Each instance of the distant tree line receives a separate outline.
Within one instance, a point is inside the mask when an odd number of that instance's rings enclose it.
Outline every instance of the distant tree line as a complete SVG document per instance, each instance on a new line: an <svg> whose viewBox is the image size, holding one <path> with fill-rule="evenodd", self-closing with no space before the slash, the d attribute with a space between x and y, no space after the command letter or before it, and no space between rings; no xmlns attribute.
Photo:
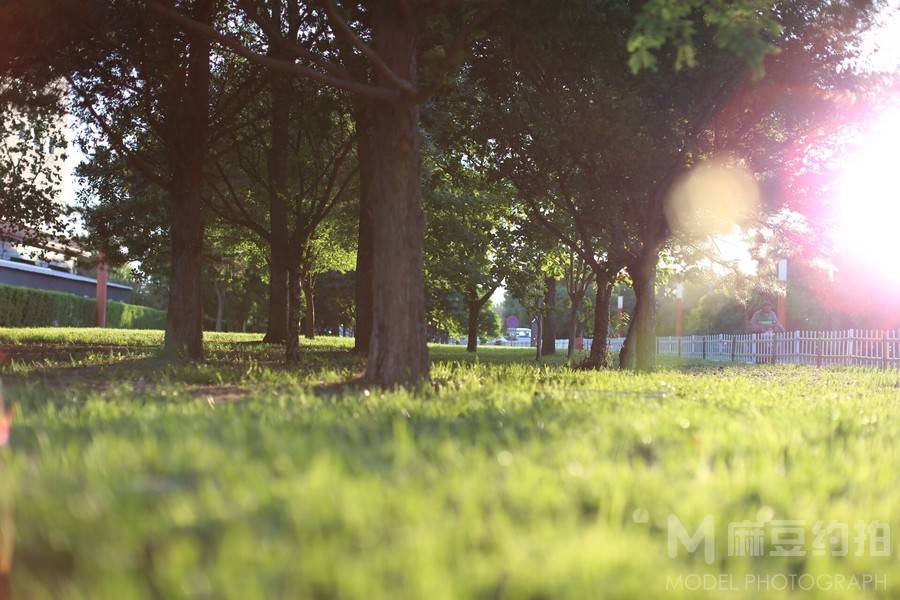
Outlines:
<svg viewBox="0 0 900 600"><path fill-rule="evenodd" d="M203 328L264 328L266 342L283 344L288 365L301 361L300 335L315 336L318 322L353 327L357 351L367 355L366 380L375 385L415 384L429 376L427 340L450 331L466 333L474 352L480 332L501 333L489 303L501 286L523 315L545 314L547 340L591 332L595 340L582 368L607 367L606 337L617 314L610 306L615 286L630 287L627 339L619 360L622 368L654 368L658 282L668 269L690 253L692 241L680 236L667 212L668 200L684 175L710 159L750 171L761 181L778 179L790 139L814 128L836 111L828 94L855 89L860 79L843 67L875 12L875 3L845 0L761 2L578 0L81 0L9 1L0 6L2 87L3 131L19 131L22 147L0 163L3 220L50 227L59 223L57 170L29 183L26 173L46 172L48 147L61 147L60 118L72 115L81 151L79 213L89 243L120 262L131 261L150 288L165 289L166 351L173 358L203 359ZM785 199L772 196L762 214L780 209Z"/></svg>

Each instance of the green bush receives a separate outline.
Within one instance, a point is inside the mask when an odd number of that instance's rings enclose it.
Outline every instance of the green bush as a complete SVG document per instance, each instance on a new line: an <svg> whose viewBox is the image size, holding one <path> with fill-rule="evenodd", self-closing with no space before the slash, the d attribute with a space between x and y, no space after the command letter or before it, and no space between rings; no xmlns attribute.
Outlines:
<svg viewBox="0 0 900 600"><path fill-rule="evenodd" d="M164 311L148 307L128 304L116 301L108 301L107 306L107 326L112 328L131 329L165 329L166 314Z"/></svg>
<svg viewBox="0 0 900 600"><path fill-rule="evenodd" d="M0 285L0 326L7 327L59 326L87 327L96 325L96 303L94 299L85 298L72 294L4 285ZM114 301L108 301L107 306L107 326L113 328L139 328L146 329L163 328L165 324L165 312L161 310Z"/></svg>

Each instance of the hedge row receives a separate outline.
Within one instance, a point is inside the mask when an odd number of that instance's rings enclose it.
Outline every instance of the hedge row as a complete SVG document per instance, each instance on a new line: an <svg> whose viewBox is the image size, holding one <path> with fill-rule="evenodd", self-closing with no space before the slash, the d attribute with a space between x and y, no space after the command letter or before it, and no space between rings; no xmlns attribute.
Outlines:
<svg viewBox="0 0 900 600"><path fill-rule="evenodd" d="M144 306L128 304L116 301L107 301L107 326L112 328L131 329L165 329L166 315L165 311Z"/></svg>
<svg viewBox="0 0 900 600"><path fill-rule="evenodd" d="M94 299L85 298L72 294L4 285L0 284L0 326L13 327L46 326L96 326L96 303ZM136 329L163 329L165 325L165 312L157 309L114 301L107 301L107 326L113 328Z"/></svg>

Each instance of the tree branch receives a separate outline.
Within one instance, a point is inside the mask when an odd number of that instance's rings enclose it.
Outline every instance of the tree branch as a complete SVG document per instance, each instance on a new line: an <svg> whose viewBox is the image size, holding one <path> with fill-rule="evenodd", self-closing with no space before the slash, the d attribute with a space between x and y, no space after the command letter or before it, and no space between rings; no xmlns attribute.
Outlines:
<svg viewBox="0 0 900 600"><path fill-rule="evenodd" d="M463 28L449 45L445 54L446 59L438 69L436 76L430 85L420 90L416 96L416 101L420 103L425 102L437 93L441 86L444 78L451 71L459 67L462 62L463 51L473 40L473 35L479 26L492 16L500 7L500 2L491 2L488 7L474 17Z"/></svg>
<svg viewBox="0 0 900 600"><path fill-rule="evenodd" d="M417 91L414 85L408 81L398 76L370 46L360 39L339 14L332 0L318 0L324 8L329 21L337 34L343 37L364 55L377 72L381 73L396 89L411 95L415 95Z"/></svg>
<svg viewBox="0 0 900 600"><path fill-rule="evenodd" d="M204 36L250 61L262 66L297 77L312 79L336 88L377 100L390 101L395 100L399 97L396 91L350 79L338 77L295 63L270 57L251 50L245 46L241 42L187 16L176 10L162 4L157 0L147 0L149 8L163 18L173 22L185 29Z"/></svg>
<svg viewBox="0 0 900 600"><path fill-rule="evenodd" d="M170 189L170 182L153 167L151 163L129 148L122 139L96 110L93 105L88 99L85 93L74 81L71 77L66 77L67 81L72 89L81 97L81 104L90 115L92 120L103 132L108 141L120 152L130 164L161 188L166 190Z"/></svg>

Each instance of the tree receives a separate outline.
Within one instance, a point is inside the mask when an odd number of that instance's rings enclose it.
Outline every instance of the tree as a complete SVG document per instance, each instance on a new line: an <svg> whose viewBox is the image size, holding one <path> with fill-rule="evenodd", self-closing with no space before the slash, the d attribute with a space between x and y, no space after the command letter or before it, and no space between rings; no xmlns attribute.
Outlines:
<svg viewBox="0 0 900 600"><path fill-rule="evenodd" d="M556 350L555 345L556 336L554 315L556 306L556 287L557 281L555 277L551 276L544 277L544 294L542 302L543 310L541 328L542 341L541 346L541 356L554 355Z"/></svg>
<svg viewBox="0 0 900 600"><path fill-rule="evenodd" d="M341 224L347 224L346 220L333 219L319 228L306 244L302 254L300 277L305 309L302 325L303 335L308 338L314 338L316 329L316 314L315 309L316 283L318 276L327 273L339 274L348 272L353 267L354 251L346 242L349 232Z"/></svg>
<svg viewBox="0 0 900 600"><path fill-rule="evenodd" d="M854 52L855 41L871 16L873 3L835 2L786 2L770 6L751 2L728 5L699 2L685 3L680 11L669 12L661 1L648 3L629 41L634 71L657 66L651 51L672 42L675 55L667 70L673 84L656 92L659 98L675 97L672 91L688 78L707 82L708 94L693 93L690 103L679 102L674 105L682 121L678 151L668 163L661 163L653 192L642 202L643 221L650 225L642 230L640 250L633 253L627 267L636 287L638 303L621 358L623 365L635 364L641 370L653 367L655 353L653 283L659 252L672 230L664 217L667 199L682 174L705 158L724 151L741 152L749 163L784 161L785 141L814 124L818 99L805 95L798 114L797 95L783 90L809 89L828 90L847 86L847 70L840 67ZM692 67L686 74L678 73L682 67ZM773 97L773 87L783 91Z"/></svg>
<svg viewBox="0 0 900 600"><path fill-rule="evenodd" d="M574 360L576 340L578 333L579 312L583 304L586 292L594 279L594 273L583 260L570 249L568 249L564 266L565 274L565 285L570 304L567 359L571 365Z"/></svg>
<svg viewBox="0 0 900 600"><path fill-rule="evenodd" d="M203 174L208 154L220 127L228 119L227 94L215 96L211 92L212 76L211 45L206 38L191 32L184 33L167 23L161 23L127 3L96 1L87 3L58 0L38 11L17 14L47 38L21 54L12 54L6 69L25 69L35 82L65 82L72 99L70 109L86 125L81 140L87 142L86 153L95 154L105 165L127 165L165 193L171 263L165 347L169 355L202 358L202 331L201 262L205 216L203 208ZM212 24L218 9L214 0L187 0L179 5L198 23Z"/></svg>
<svg viewBox="0 0 900 600"><path fill-rule="evenodd" d="M566 12L546 3L511 15L503 36L492 37L479 46L467 73L482 92L469 134L483 146L494 169L514 182L534 217L590 266L597 277L594 334L606 330L610 286L624 268L635 286L636 302L627 342L620 356L621 364L648 370L654 363L654 286L658 260L671 232L665 212L668 197L683 174L722 147L722 134L729 130L730 148L738 148L734 139L767 132L774 142L770 104L760 112L738 102L733 124L718 118L755 86L764 59L782 47L785 51L768 62L783 61L789 50L797 55L778 71L783 78L799 65L815 65L813 80L837 69L831 59L846 38L860 9L840 3L781 6L776 10L749 2L724 5L696 1L675 8L664 2L648 2L637 11L626 3L570 3ZM833 25L825 28L832 40L824 42L804 36L810 24L823 19ZM652 49L663 48L665 68L635 76L631 72L657 64L647 58ZM605 345L595 340L586 366L605 365ZM671 39L679 40L674 50L665 45ZM827 61L817 56L824 48Z"/></svg>
<svg viewBox="0 0 900 600"><path fill-rule="evenodd" d="M254 283L260 280L260 265L264 263L264 251L258 244L242 235L243 231L226 223L210 223L207 228L204 249L204 264L209 275L204 291L211 289L215 302L215 310L210 313L215 315L214 327L215 331L224 331L230 328L240 331L246 330L254 304L260 300L257 294L259 286Z"/></svg>
<svg viewBox="0 0 900 600"><path fill-rule="evenodd" d="M0 125L0 184L4 190L0 200L0 241L7 235L15 235L17 239L36 242L46 241L47 237L64 237L67 233L66 212L59 198L61 191L62 171L67 143L64 130L60 91L52 86L45 90L33 90L14 79L0 79L0 111L3 115Z"/></svg>
<svg viewBox="0 0 900 600"><path fill-rule="evenodd" d="M459 63L468 44L492 9L481 10L486 2L428 3L413 7L399 0L347 2L342 10L330 0L323 0L324 22L320 11L308 11L297 2L292 8L326 27L300 27L298 40L289 38L258 10L264 5L260 0L239 2L247 15L268 36L270 43L284 49L289 60L255 52L239 39L157 1L148 3L160 15L231 50L255 63L294 77L311 79L353 95L360 165L361 202L371 210L373 321L366 376L369 382L385 386L415 383L428 374L424 301L423 250L424 217L422 212L420 179L419 104L434 95L443 83L445 75Z"/></svg>
<svg viewBox="0 0 900 600"><path fill-rule="evenodd" d="M425 205L429 215L425 241L426 276L431 286L457 292L462 296L467 316L467 352L476 352L483 309L516 264L515 254L518 246L518 217L515 212L509 187L488 181L485 177L459 163L452 154L442 155L435 148L430 154L432 170L425 187Z"/></svg>
<svg viewBox="0 0 900 600"><path fill-rule="evenodd" d="M66 213L60 198L63 165L66 157L67 143L65 132L66 95L65 85L61 85L59 72L48 70L46 65L72 61L68 50L76 45L83 50L82 56L89 60L95 56L91 48L92 34L105 11L101 2L77 3L67 0L57 0L37 4L23 0L11 0L0 6L0 25L4 32L0 44L0 125L0 183L4 187L0 203L0 218L4 223L0 237L35 242L45 242L50 238L61 238L73 233L67 228Z"/></svg>
<svg viewBox="0 0 900 600"><path fill-rule="evenodd" d="M502 35L486 41L475 51L469 76L479 101L469 110L469 126L465 131L475 148L485 149L479 158L500 177L508 178L514 185L530 217L588 266L596 282L594 342L584 367L605 367L609 296L612 283L624 265L629 222L625 211L629 203L628 178L619 172L641 159L647 148L622 141L628 128L620 123L628 119L627 105L614 85L627 78L625 39L631 26L630 14L624 5L578 3L561 10L557 4L535 4L506 18Z"/></svg>
<svg viewBox="0 0 900 600"><path fill-rule="evenodd" d="M269 248L270 271L269 294L269 323L266 341L277 341L281 328L281 319L285 318L286 363L299 363L300 312L305 295L307 335L314 335L314 281L323 260L330 256L322 242L331 238L318 235L320 226L342 202L350 198L357 180L357 167L354 155L354 132L349 114L341 100L332 90L319 90L306 81L294 81L272 76L278 83L269 82L269 89L248 105L241 121L248 126L236 129L227 150L214 157L217 178L210 181L212 210L224 219L253 233ZM268 122L268 137L254 133L260 120Z"/></svg>

